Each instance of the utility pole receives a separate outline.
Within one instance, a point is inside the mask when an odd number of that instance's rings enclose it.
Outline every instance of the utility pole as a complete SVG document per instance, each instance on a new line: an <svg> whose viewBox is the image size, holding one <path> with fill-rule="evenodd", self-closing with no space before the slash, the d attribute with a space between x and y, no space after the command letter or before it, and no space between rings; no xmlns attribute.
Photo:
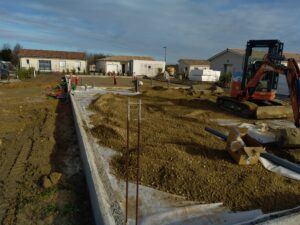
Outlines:
<svg viewBox="0 0 300 225"><path fill-rule="evenodd" d="M166 49L165 50L165 64L167 61L167 47L166 46L162 48Z"/></svg>

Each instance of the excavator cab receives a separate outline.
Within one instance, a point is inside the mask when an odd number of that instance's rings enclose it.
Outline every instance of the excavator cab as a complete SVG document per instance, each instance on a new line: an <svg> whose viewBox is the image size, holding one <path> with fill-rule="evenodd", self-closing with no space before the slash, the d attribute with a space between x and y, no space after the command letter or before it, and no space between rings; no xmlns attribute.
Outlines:
<svg viewBox="0 0 300 225"><path fill-rule="evenodd" d="M257 86L249 88L249 90L246 90L248 81L254 78L257 72L264 63L269 63L273 65L280 65L284 57L282 56L283 52L283 43L278 40L251 40L247 42L245 57L244 60L243 71L243 75L240 88L241 87L239 95L244 95L248 92L253 99L264 100L272 100L275 98L277 87L279 74L276 72L272 72L270 71L265 73L261 80L257 82Z"/></svg>

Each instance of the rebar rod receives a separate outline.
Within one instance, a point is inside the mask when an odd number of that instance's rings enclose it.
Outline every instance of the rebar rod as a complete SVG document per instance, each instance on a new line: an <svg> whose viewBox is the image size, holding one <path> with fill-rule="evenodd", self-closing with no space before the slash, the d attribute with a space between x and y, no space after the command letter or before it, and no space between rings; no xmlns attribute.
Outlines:
<svg viewBox="0 0 300 225"><path fill-rule="evenodd" d="M126 182L126 194L125 211L125 224L127 224L128 220L128 189L129 177L128 170L129 152L129 140L130 122L130 98L128 98L127 115L127 134L126 147L125 160L126 160L125 164Z"/></svg>
<svg viewBox="0 0 300 225"><path fill-rule="evenodd" d="M136 225L138 224L139 204L139 188L140 170L140 143L141 125L141 99L139 99L139 103L138 120L138 126L137 149L137 169L136 192Z"/></svg>

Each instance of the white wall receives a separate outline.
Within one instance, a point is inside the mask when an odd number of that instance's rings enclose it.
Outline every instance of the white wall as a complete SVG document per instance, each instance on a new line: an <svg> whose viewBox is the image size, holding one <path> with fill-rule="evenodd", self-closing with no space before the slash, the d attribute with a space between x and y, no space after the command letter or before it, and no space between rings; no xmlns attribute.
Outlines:
<svg viewBox="0 0 300 225"><path fill-rule="evenodd" d="M223 54L218 56L212 60L210 62L210 68L214 70L221 71L223 74L224 70L224 64L232 64L232 71L235 72L242 72L243 65L243 61L244 57L233 53L231 52L226 52Z"/></svg>
<svg viewBox="0 0 300 225"><path fill-rule="evenodd" d="M145 75L149 77L154 77L160 73L158 72L164 72L165 70L165 62L163 61L156 61L138 60L132 60L133 68L131 72L131 74L140 75Z"/></svg>
<svg viewBox="0 0 300 225"><path fill-rule="evenodd" d="M51 71L46 71L49 72L63 72L63 69L66 73L68 69L70 72L74 69L75 69L77 73L78 71L77 67L79 66L80 67L80 71L81 73L85 71L87 71L87 61L85 60L78 60L64 59L44 58L20 57L20 67L23 68L30 68L28 67L35 68L36 71L40 70L39 69L39 60L50 60L51 62ZM28 65L27 60L29 60L29 64Z"/></svg>
<svg viewBox="0 0 300 225"><path fill-rule="evenodd" d="M100 60L96 62L96 70L97 72L101 72L105 74L110 73L108 72L113 73L113 72L117 74L117 73L122 74L122 64L125 64L125 72L126 74L129 70L129 63L127 62L122 62L114 61L116 62L108 61L104 61Z"/></svg>
<svg viewBox="0 0 300 225"><path fill-rule="evenodd" d="M184 74L185 72L189 73L186 75L189 75L191 71L198 69L201 70L206 70L211 68L210 65L192 65L184 64L183 62L179 62L178 68L179 72L179 73ZM187 67L187 71L186 69Z"/></svg>

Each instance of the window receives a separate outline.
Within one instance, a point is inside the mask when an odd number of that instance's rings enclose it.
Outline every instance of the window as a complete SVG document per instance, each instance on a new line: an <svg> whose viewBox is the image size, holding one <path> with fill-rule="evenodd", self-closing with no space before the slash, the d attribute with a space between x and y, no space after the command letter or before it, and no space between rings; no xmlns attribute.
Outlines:
<svg viewBox="0 0 300 225"><path fill-rule="evenodd" d="M49 60L39 60L39 70L42 71L51 71L51 61Z"/></svg>
<svg viewBox="0 0 300 225"><path fill-rule="evenodd" d="M26 60L27 64L29 64L29 59Z"/></svg>
<svg viewBox="0 0 300 225"><path fill-rule="evenodd" d="M75 66L76 70L78 68L80 68L81 64L80 62L75 62Z"/></svg>
<svg viewBox="0 0 300 225"><path fill-rule="evenodd" d="M60 68L65 69L66 67L66 61L60 61Z"/></svg>

